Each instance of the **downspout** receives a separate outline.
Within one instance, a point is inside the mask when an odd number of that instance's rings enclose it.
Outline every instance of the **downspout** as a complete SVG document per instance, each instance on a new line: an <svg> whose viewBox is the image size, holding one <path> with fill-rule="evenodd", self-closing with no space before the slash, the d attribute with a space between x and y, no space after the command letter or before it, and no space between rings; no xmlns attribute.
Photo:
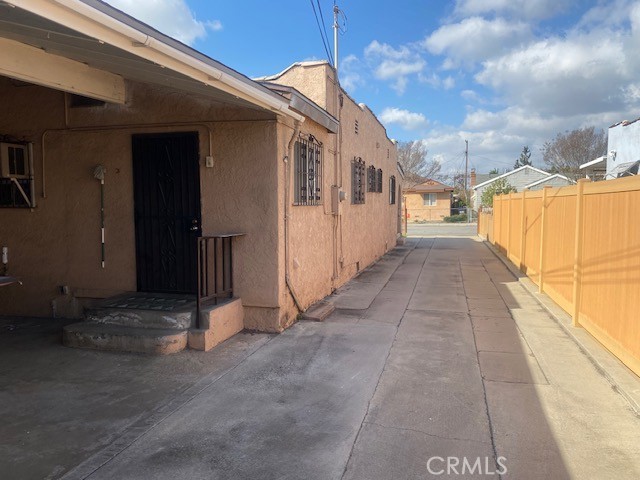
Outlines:
<svg viewBox="0 0 640 480"><path fill-rule="evenodd" d="M293 155L293 149L296 139L300 132L301 121L295 120L294 125L294 130L288 145L286 154L283 159L285 166L285 173L284 214L284 238L285 260L285 282L288 289L296 306L300 312L304 311L291 283L289 267L289 223L290 193L290 188L289 181L290 177L289 170L289 160Z"/></svg>

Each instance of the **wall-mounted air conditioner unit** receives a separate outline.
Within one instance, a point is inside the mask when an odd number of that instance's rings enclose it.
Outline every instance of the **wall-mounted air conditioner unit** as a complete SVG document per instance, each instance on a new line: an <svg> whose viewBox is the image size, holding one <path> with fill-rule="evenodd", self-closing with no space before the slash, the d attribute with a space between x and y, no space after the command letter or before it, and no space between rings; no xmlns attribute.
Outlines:
<svg viewBox="0 0 640 480"><path fill-rule="evenodd" d="M0 177L7 178L28 179L30 175L29 166L28 150L27 145L2 142L0 144Z"/></svg>

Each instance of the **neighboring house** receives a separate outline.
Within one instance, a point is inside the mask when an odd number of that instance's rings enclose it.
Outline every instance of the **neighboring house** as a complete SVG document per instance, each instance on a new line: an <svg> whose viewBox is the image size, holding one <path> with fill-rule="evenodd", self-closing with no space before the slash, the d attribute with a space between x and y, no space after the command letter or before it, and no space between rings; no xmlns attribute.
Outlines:
<svg viewBox="0 0 640 480"><path fill-rule="evenodd" d="M575 183L565 176L558 174L553 174L548 176L530 184L525 187L526 190L540 190L545 187L549 186L550 187L558 188L571 185Z"/></svg>
<svg viewBox="0 0 640 480"><path fill-rule="evenodd" d="M499 179L504 179L519 192L529 187L529 185L534 184L540 180L551 176L551 174L531 166L527 165L513 170L480 183L472 187L473 192L472 197L472 205L474 210L477 210L480 205L480 200L485 189L494 182Z"/></svg>
<svg viewBox="0 0 640 480"><path fill-rule="evenodd" d="M638 175L640 163L640 118L632 121L626 121L620 122L609 127L608 132L608 154L606 158L606 179L614 179L623 176L634 175Z"/></svg>
<svg viewBox="0 0 640 480"><path fill-rule="evenodd" d="M407 216L407 221L413 223L423 221L442 221L443 217L451 215L451 209L452 193L454 188L430 179L420 184L407 188L403 192Z"/></svg>
<svg viewBox="0 0 640 480"><path fill-rule="evenodd" d="M472 169L470 173L470 182L469 186L471 193L470 203L473 209L478 209L475 207L476 203L476 196L475 192L474 187L479 184L488 182L494 178L495 178L501 175L498 173L486 173L488 174L477 173L475 169Z"/></svg>
<svg viewBox="0 0 640 480"><path fill-rule="evenodd" d="M606 176L607 164L607 155L605 155L597 158L579 166L580 174L589 179L593 181L597 181L604 180Z"/></svg>
<svg viewBox="0 0 640 480"><path fill-rule="evenodd" d="M0 121L1 158L0 201L0 246L7 248L7 273L20 278L24 285L3 287L0 292L0 315L79 317L94 301L130 292L195 295L198 287L197 236L225 237L226 250L201 251L205 268L216 258L223 277L233 275L233 294L242 300L245 328L278 333L292 324L300 311L319 301L396 245L401 196L396 147L370 109L357 104L336 85L335 72L325 61L294 65L265 85L252 80L103 3L91 0L24 2L9 0L0 23L0 90L4 113Z"/></svg>

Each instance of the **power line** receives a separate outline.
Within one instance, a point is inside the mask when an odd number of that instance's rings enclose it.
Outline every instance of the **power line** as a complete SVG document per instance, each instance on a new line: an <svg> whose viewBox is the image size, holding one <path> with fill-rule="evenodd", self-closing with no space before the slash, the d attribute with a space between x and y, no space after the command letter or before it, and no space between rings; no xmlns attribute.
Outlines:
<svg viewBox="0 0 640 480"><path fill-rule="evenodd" d="M319 31L324 48L327 55L328 60L333 64L333 58L329 47L327 38L325 37L326 33L326 26L324 23L324 19L322 19L322 23L325 28L321 27L320 20L314 4L313 0L310 1L316 21ZM320 11L320 16L323 17L321 8L318 0L316 0L318 7Z"/></svg>
<svg viewBox="0 0 640 480"><path fill-rule="evenodd" d="M324 38L326 41L326 45L330 47L330 44L326 28L326 23L323 16L322 9L320 5L319 0L316 0L316 4L317 4L320 15L321 20L324 31ZM334 56L330 55L331 58L330 59L333 64L333 57ZM330 49L329 51L330 54L332 53Z"/></svg>

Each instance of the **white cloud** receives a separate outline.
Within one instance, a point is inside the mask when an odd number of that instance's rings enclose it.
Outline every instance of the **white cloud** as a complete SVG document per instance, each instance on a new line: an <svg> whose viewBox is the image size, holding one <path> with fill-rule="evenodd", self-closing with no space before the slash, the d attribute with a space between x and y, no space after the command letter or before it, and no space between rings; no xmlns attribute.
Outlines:
<svg viewBox="0 0 640 480"><path fill-rule="evenodd" d="M211 21L206 21L205 23L206 27L213 31L221 31L223 28L221 21L217 20L213 20Z"/></svg>
<svg viewBox="0 0 640 480"><path fill-rule="evenodd" d="M460 91L460 95L464 100L476 102L480 100L479 95L473 90L468 89Z"/></svg>
<svg viewBox="0 0 640 480"><path fill-rule="evenodd" d="M349 55L340 60L339 77L341 86L350 93L353 93L364 81L361 72L362 68L361 61L354 55Z"/></svg>
<svg viewBox="0 0 640 480"><path fill-rule="evenodd" d="M399 94L402 95L406 89L409 76L422 72L426 68L426 63L416 52L412 52L407 46L402 46L398 48L394 48L387 44L382 44L374 40L364 50L366 59L368 60L369 64L374 65L373 69L375 78L386 81L390 81L394 90Z"/></svg>
<svg viewBox="0 0 640 480"><path fill-rule="evenodd" d="M198 21L184 0L108 0L109 4L148 24L167 35L187 44L193 44L196 40L205 38L208 31L220 31L223 27L220 20Z"/></svg>
<svg viewBox="0 0 640 480"><path fill-rule="evenodd" d="M479 17L469 17L458 23L444 25L427 37L421 44L431 53L438 55L447 55L448 61L443 67L451 69L460 62L475 63L496 56L532 37L531 29L528 25L520 22L509 22L500 18L489 20Z"/></svg>
<svg viewBox="0 0 640 480"><path fill-rule="evenodd" d="M447 76L443 81L443 87L445 90L449 90L455 87L455 80L453 77L449 76Z"/></svg>
<svg viewBox="0 0 640 480"><path fill-rule="evenodd" d="M406 59L411 56L411 52L407 46L401 46L400 48L396 49L387 44L380 44L377 40L373 40L364 50L365 56L380 56L397 60Z"/></svg>
<svg viewBox="0 0 640 480"><path fill-rule="evenodd" d="M604 114L597 114L566 116L557 115L547 116L517 107L509 107L495 112L484 110L474 110L468 113L461 126L438 126L430 130L424 141L430 156L443 158L443 173L450 173L464 167L462 160L465 146L464 140L469 140L469 152L470 164L481 173L486 173L493 168L510 169L526 144L531 149L534 166L541 167L545 166L542 160L541 149L545 142L552 139L559 132L589 126L602 128L626 118L637 118L637 111L632 109L622 112L611 112Z"/></svg>
<svg viewBox="0 0 640 480"><path fill-rule="evenodd" d="M574 34L565 38L559 37L539 41L495 59L487 60L475 78L477 82L502 93L507 101L544 114L569 115L603 112L624 108L624 90L640 73L636 49L627 47L628 38L617 32L599 30L586 34Z"/></svg>
<svg viewBox="0 0 640 480"><path fill-rule="evenodd" d="M385 80L392 79L399 77L404 77L408 75L422 71L426 64L423 60L417 60L413 62L405 62L390 60L385 60L376 68L376 74L377 78Z"/></svg>
<svg viewBox="0 0 640 480"><path fill-rule="evenodd" d="M446 90L449 90L455 87L456 82L454 78L450 75L444 78L434 72L429 73L431 74L426 74L420 73L418 76L419 81L423 83L427 84L435 88L442 88Z"/></svg>
<svg viewBox="0 0 640 480"><path fill-rule="evenodd" d="M398 124L404 129L413 131L423 129L427 126L429 122L423 114L419 113L411 112L407 110L395 108L386 108L380 113L379 117L382 122L386 124Z"/></svg>
<svg viewBox="0 0 640 480"><path fill-rule="evenodd" d="M534 19L539 19L550 18L561 12L567 10L574 2L571 0L457 0L455 10L460 15L503 14L507 14L517 16L517 18Z"/></svg>
<svg viewBox="0 0 640 480"><path fill-rule="evenodd" d="M560 132L591 126L604 129L620 120L637 118L640 114L640 29L640 0L598 0L587 6L566 0L458 0L452 22L440 27L420 43L406 44L408 51L402 48L386 50L381 43L370 50L396 56L396 61L406 62L415 61L416 48L422 48L438 58L440 70L421 69L416 75L422 83L438 88L457 88L458 102L452 95L452 108L466 109L466 114L459 124L442 125L433 116L423 139L431 158L442 159L444 173L464 168L465 139L469 141L470 164L483 174L493 168L511 168L525 144L531 149L534 165L544 167L540 148ZM384 112L388 122L408 130L409 114L420 115L419 107L411 106L413 112L391 108ZM537 21L569 10L579 15L572 25L557 26L556 22L542 24Z"/></svg>

